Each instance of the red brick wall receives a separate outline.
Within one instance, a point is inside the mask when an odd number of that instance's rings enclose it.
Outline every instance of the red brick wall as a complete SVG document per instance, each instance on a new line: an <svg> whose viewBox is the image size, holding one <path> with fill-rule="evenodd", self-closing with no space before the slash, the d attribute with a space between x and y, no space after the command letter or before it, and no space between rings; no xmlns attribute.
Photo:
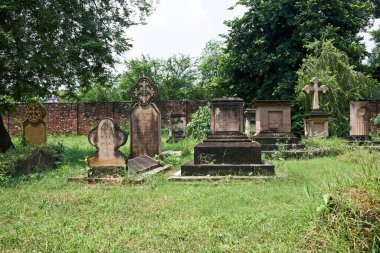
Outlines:
<svg viewBox="0 0 380 253"><path fill-rule="evenodd" d="M45 120L49 134L70 134L87 135L90 130L102 119L106 117L112 118L118 123L129 124L129 116L133 106L133 104L128 102L104 102L100 103L43 103L47 113ZM189 122L190 118L190 115L196 111L201 106L205 105L208 101L168 101L164 102L157 102L156 104L160 110L162 117L163 126L168 124L168 116L170 113L177 114L186 114ZM22 129L22 123L24 120L22 112L24 104L16 104L16 113L9 115L5 115L3 118L5 126L11 134L19 134Z"/></svg>
<svg viewBox="0 0 380 253"><path fill-rule="evenodd" d="M380 115L380 100L370 100L369 103L369 118L371 119L375 118L379 113ZM380 126L376 127L376 126L371 120L371 129L378 130L380 130Z"/></svg>

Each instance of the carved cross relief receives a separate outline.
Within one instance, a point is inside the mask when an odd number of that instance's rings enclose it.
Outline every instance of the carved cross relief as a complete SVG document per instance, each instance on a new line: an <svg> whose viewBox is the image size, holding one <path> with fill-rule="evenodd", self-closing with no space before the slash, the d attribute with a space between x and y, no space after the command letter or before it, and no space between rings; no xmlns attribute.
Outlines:
<svg viewBox="0 0 380 253"><path fill-rule="evenodd" d="M159 89L157 85L149 78L145 77L141 77L137 82L131 89L131 96L141 105L147 105L151 103L154 99L158 97L159 93Z"/></svg>
<svg viewBox="0 0 380 253"><path fill-rule="evenodd" d="M312 86L311 85L307 85L301 90L304 92L308 94L311 92L314 92L312 109L314 110L318 110L319 108L319 92L326 93L327 93L328 89L328 87L324 85L318 87L318 85L320 82L320 81L317 77L313 77L310 82L311 82Z"/></svg>

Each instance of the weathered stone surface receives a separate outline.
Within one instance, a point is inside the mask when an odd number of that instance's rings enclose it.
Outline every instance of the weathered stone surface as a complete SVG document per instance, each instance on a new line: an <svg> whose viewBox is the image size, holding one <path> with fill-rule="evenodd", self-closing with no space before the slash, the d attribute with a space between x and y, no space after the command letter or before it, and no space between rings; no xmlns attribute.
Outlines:
<svg viewBox="0 0 380 253"><path fill-rule="evenodd" d="M291 106L294 101L284 100L264 100L255 102L256 114L256 135L257 135L263 132L284 133L291 133Z"/></svg>
<svg viewBox="0 0 380 253"><path fill-rule="evenodd" d="M126 158L118 149L126 143L127 139L127 134L118 127L111 118L105 118L99 122L98 126L89 132L88 139L91 145L95 146L97 150L93 156L93 157L89 159L88 164L91 168L98 168L117 167L126 168Z"/></svg>
<svg viewBox="0 0 380 253"><path fill-rule="evenodd" d="M146 155L142 155L144 156L134 158L128 160L128 170L130 170L136 173L141 173L152 170L159 167L159 165L157 161L151 157L150 157Z"/></svg>
<svg viewBox="0 0 380 253"><path fill-rule="evenodd" d="M136 104L131 114L130 119L130 158L133 158L141 156L146 155L153 157L160 154L161 144L161 115L158 109L155 104L151 104L144 106Z"/></svg>
<svg viewBox="0 0 380 253"><path fill-rule="evenodd" d="M32 155L23 161L18 164L17 165L16 174L19 175L26 175L31 173L42 172L51 169L55 166L55 162L57 162L57 157L52 154L50 154L40 149L35 150Z"/></svg>
<svg viewBox="0 0 380 253"><path fill-rule="evenodd" d="M167 151L162 152L161 154L163 157L168 156L176 156L178 157L182 156L182 151L167 150Z"/></svg>
<svg viewBox="0 0 380 253"><path fill-rule="evenodd" d="M43 120L46 115L45 108L40 103L35 101L31 101L26 104L23 111L24 117L26 119L23 123L23 137L26 144L31 145L40 145L46 143L47 139L46 130L46 124Z"/></svg>
<svg viewBox="0 0 380 253"><path fill-rule="evenodd" d="M177 141L186 138L186 115L184 114L170 114L169 117L169 140L172 140Z"/></svg>
<svg viewBox="0 0 380 253"><path fill-rule="evenodd" d="M139 157L145 155L152 157L156 155L160 155L161 141L161 114L157 106L152 101L158 96L159 92L158 88L151 79L144 77L139 79L135 85L131 89L132 97L136 99L137 101L130 115L130 131L131 135L130 148L130 158Z"/></svg>
<svg viewBox="0 0 380 253"><path fill-rule="evenodd" d="M350 103L350 136L353 137L363 137L365 138L369 136L369 125L370 127L369 111L368 106L369 108L369 102L367 101L354 101Z"/></svg>
<svg viewBox="0 0 380 253"><path fill-rule="evenodd" d="M243 110L244 104L242 99L236 98L231 98L227 99L213 99L211 105L211 134L205 141L194 147L194 160L180 167L182 175L192 175L196 176L207 175L270 175L274 174L274 166L267 164L264 165L261 160L261 148L259 144L251 140L244 134L243 121Z"/></svg>
<svg viewBox="0 0 380 253"><path fill-rule="evenodd" d="M312 86L308 85L304 87L302 91L306 93L314 92L313 99L312 111L304 116L304 120L305 136L311 136L328 137L329 135L328 123L329 115L325 112L319 109L319 92L327 93L328 89L325 85L318 87L320 80L315 76L310 82L314 85Z"/></svg>
<svg viewBox="0 0 380 253"><path fill-rule="evenodd" d="M244 123L245 130L245 134L251 136L249 135L253 135L256 131L256 111L257 110L248 108L245 112L245 125Z"/></svg>

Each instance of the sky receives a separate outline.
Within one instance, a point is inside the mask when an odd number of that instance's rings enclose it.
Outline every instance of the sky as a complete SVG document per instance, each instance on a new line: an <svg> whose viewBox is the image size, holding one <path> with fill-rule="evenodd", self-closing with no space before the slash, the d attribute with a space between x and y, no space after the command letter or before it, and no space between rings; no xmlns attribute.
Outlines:
<svg viewBox="0 0 380 253"><path fill-rule="evenodd" d="M231 11L227 9L234 5L237 0L160 0L155 12L146 20L147 24L132 27L127 30L127 36L132 38L133 48L121 57L121 61L141 56L143 54L156 58L166 58L174 54L183 54L195 57L199 56L203 50L207 41L214 39L216 40L221 39L219 35L228 33L228 27L223 24L224 20L229 20L244 13L244 8L240 6ZM369 34L361 34L364 36L366 45L368 50L372 49L374 45L370 40ZM377 19L373 29L380 27L380 21ZM116 68L117 72L123 71L123 65L121 64Z"/></svg>

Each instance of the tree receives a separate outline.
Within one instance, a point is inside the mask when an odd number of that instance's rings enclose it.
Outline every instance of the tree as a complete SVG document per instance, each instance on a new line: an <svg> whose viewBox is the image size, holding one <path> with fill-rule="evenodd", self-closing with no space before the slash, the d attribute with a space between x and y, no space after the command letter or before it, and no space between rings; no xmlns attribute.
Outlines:
<svg viewBox="0 0 380 253"><path fill-rule="evenodd" d="M197 85L198 74L197 67L197 60L188 56L182 55L174 55L166 59L156 59L143 55L139 58L137 58L126 61L127 70L122 76L118 89L119 89L123 99L129 99L129 89L141 76L147 76L153 79L158 85L160 89L160 93L159 100L178 100L199 99L203 94L199 91L199 87Z"/></svg>
<svg viewBox="0 0 380 253"><path fill-rule="evenodd" d="M368 60L370 66L372 70L372 71L380 67L380 29L378 29L371 32L372 38L375 44L375 46L372 50Z"/></svg>
<svg viewBox="0 0 380 253"><path fill-rule="evenodd" d="M114 0L90 1L68 0L49 0L43 1L22 0L2 2L0 6L0 64L0 94L8 96L17 100L28 96L45 95L63 86L69 92L78 87L89 87L94 80L102 84L107 80L116 61L117 56L129 49L131 45L125 34L125 29L133 25L143 22L145 17L151 13L153 6L152 0ZM2 130L1 136L9 134Z"/></svg>
<svg viewBox="0 0 380 253"><path fill-rule="evenodd" d="M226 23L230 29L229 33L225 36L227 43L225 52L227 57L223 67L227 77L221 84L224 88L228 88L233 96L235 94L248 100L257 99L292 99L294 95L294 88L297 78L296 73L307 53L306 44L320 38L324 35L330 39L334 39L337 48L348 54L350 63L359 66L365 54L365 50L358 33L370 24L375 11L375 1L363 0L349 0L345 1L337 0L306 0L302 1L296 0L241 0L237 3L247 8L244 15Z"/></svg>
<svg viewBox="0 0 380 253"><path fill-rule="evenodd" d="M296 89L297 98L301 105L303 110L307 112L311 110L311 104L312 96L305 95L302 90L310 81L313 77L317 77L321 80L322 84L328 87L328 92L320 97L321 104L321 108L331 114L329 122L331 135L346 135L348 132L348 122L349 106L350 102L371 96L379 85L376 81L369 76L357 71L354 66L350 64L348 56L342 51L336 48L331 40L323 40L310 43L307 47L312 53L304 60L301 68L297 73L298 77Z"/></svg>

